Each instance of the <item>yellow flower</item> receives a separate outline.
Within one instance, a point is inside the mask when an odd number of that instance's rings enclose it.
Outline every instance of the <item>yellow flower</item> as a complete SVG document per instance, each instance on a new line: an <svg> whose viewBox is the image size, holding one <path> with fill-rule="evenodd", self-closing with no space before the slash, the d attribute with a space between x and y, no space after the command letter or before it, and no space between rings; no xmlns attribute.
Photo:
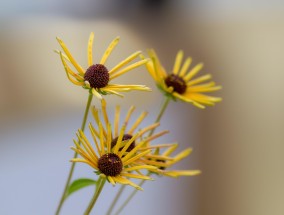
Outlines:
<svg viewBox="0 0 284 215"><path fill-rule="evenodd" d="M145 155L142 159L142 157L135 162L135 164L144 164L159 167L159 169L157 169L149 170L152 172L166 176L172 177L187 176L192 176L200 174L202 172L199 170L168 170L168 168L190 155L191 151L192 153L192 148L188 148L184 150L175 156L174 157L170 157L171 154L177 149L178 145L179 144L168 144L168 146L165 145L161 146L160 145L141 148L141 150L146 150L156 148L155 152L150 154ZM165 147L167 147L167 148L164 152L160 154L160 150Z"/></svg>
<svg viewBox="0 0 284 215"><path fill-rule="evenodd" d="M74 158L70 161L75 162L80 162L85 163L89 165L93 168L100 177L106 177L109 182L114 185L117 183L133 186L137 189L142 190L142 188L134 183L130 180L128 178L140 179L145 180L151 180L151 178L142 174L134 174L133 171L138 171L143 169L152 170L158 168L153 166L144 164L140 165L133 164L136 160L148 154L152 150L144 150L139 153L135 153L140 149L144 142L142 142L134 147L131 151L124 155L124 153L128 147L127 144L122 147L122 142L125 126L123 126L121 130L115 147L111 148L112 137L111 126L109 122L107 125L107 136L104 135L102 123L99 123L99 128L97 131L90 123L89 127L96 147L94 148L87 138L83 131L79 130L77 134L79 141L74 140L76 147L71 147L74 151L78 153L83 158ZM134 137L129 140L130 144L136 138Z"/></svg>
<svg viewBox="0 0 284 215"><path fill-rule="evenodd" d="M115 38L110 44L104 53L99 63L95 64L93 62L93 54L92 49L94 38L94 33L92 32L89 38L87 53L88 59L88 68L84 70L81 65L78 64L64 43L61 39L57 37L57 40L65 53L65 54L60 51L57 51L60 55L61 60L65 69L68 79L74 84L90 90L96 96L101 99L101 95L112 94L123 96L117 92L122 92L134 90L150 91L150 89L143 85L127 85L109 84L109 82L123 74L131 70L147 63L148 59L143 59L125 67L128 64L141 54L140 50L134 53L125 59L109 70L107 68L105 65L108 58L118 43L119 41L119 37ZM76 72L73 71L67 63L71 63L76 70Z"/></svg>
<svg viewBox="0 0 284 215"><path fill-rule="evenodd" d="M214 97L203 94L209 92L213 92L221 89L221 86L216 86L215 82L209 81L212 75L208 74L195 78L194 77L203 67L202 63L198 64L190 70L188 71L190 65L192 60L189 56L181 67L183 56L183 51L179 51L177 54L173 69L171 73L167 73L161 64L157 55L154 50L149 50L149 56L153 59L146 64L148 70L150 74L153 78L156 83L157 87L168 96L175 100L179 99L185 102L188 102L200 108L205 108L206 105L213 105L217 102L220 102L222 99L218 97Z"/></svg>
<svg viewBox="0 0 284 215"><path fill-rule="evenodd" d="M144 120L148 113L144 111L140 115L134 122L130 127L129 125L129 121L135 109L134 105L130 107L122 123L123 127L119 127L121 115L120 106L116 105L115 110L114 122L113 124L114 128L112 133L113 135L111 143L111 149L115 146L119 136L119 131L124 131L122 139L121 148L127 144L128 146L123 149L120 149L124 155L131 151L137 145L143 142L145 146L149 145L151 141L163 135L168 133L168 129L151 135L147 135L147 137L143 137L143 135L158 127L161 123L155 123L141 129L137 132L135 132L143 120ZM107 106L106 101L102 98L101 103L102 117L106 125L110 123L107 112ZM93 107L91 110L97 126L101 123L101 119L99 112L100 112L98 108ZM103 133L106 138L107 132L103 126ZM131 142L129 140L135 138Z"/></svg>

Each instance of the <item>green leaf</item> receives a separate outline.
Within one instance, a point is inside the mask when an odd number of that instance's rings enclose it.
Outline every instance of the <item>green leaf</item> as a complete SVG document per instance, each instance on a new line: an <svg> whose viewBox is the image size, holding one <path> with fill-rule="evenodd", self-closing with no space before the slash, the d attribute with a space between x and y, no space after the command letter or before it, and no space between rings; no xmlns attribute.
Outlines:
<svg viewBox="0 0 284 215"><path fill-rule="evenodd" d="M81 179L77 179L72 182L69 186L66 196L66 198L72 194L73 193L83 188L89 186L98 184L96 183L98 182L92 179L86 178L79 178Z"/></svg>

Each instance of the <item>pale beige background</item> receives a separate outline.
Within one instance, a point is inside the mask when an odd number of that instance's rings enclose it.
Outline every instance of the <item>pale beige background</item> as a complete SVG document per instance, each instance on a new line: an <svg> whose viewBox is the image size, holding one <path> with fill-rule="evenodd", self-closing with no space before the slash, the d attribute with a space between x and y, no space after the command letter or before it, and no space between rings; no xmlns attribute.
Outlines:
<svg viewBox="0 0 284 215"><path fill-rule="evenodd" d="M29 1L24 5L5 2L1 10L0 48L0 165L1 169L0 186L2 192L0 214L52 214L56 207L69 166L68 160L72 155L69 149L74 132L80 123L87 92L68 83L58 57L52 50L59 47L54 36L60 36L67 43L79 62L86 66L86 43L90 31L96 31L95 56L98 59L111 39L120 34L122 40L109 62L112 66L119 60L138 49L145 50L150 47L155 48L166 68L171 69L177 49L184 49L186 55L192 56L195 63L202 61L206 64L203 72L210 72L216 81L223 85L224 89L216 94L223 97L224 101L212 108L200 110L182 103L171 103L163 122L162 128L171 129L172 136L166 137L164 141L180 141L182 149L188 146L194 147L194 151L190 158L183 162L180 168L200 168L203 172L202 176L191 178L183 178L179 180L159 179L152 184L146 184L144 192L136 197L123 214L240 215L284 215L284 186L283 155L284 101L283 97L284 63L284 5L276 1L269 3L251 1L247 4L241 2L210 1L202 3L181 1L175 4L169 1L159 9L158 5L148 5L139 0L132 4L127 1L113 2L69 1L42 3ZM138 92L128 94L125 99L107 99L112 104L121 103L125 107L134 103L139 111L146 109L151 112L147 123L151 123L162 100L149 75L141 68L117 80L126 83L146 83L153 88L153 93L146 94ZM85 190L76 196L72 197L63 210L63 214L80 214L92 192ZM106 208L111 200L103 196L97 214ZM91 176L90 169L82 167L80 173ZM110 186L108 193L113 191Z"/></svg>

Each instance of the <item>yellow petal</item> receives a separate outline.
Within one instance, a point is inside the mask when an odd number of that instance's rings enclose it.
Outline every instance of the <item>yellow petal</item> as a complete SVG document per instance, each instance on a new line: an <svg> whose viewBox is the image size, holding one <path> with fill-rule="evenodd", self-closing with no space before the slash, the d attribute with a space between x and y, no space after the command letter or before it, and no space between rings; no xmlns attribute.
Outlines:
<svg viewBox="0 0 284 215"><path fill-rule="evenodd" d="M201 63L197 64L185 77L184 75L184 80L187 82L199 72L203 67L203 63Z"/></svg>
<svg viewBox="0 0 284 215"><path fill-rule="evenodd" d="M89 38L88 47L88 54L87 52L88 60L88 64L89 66L93 65L93 57L92 50L94 38L94 34L92 31Z"/></svg>
<svg viewBox="0 0 284 215"><path fill-rule="evenodd" d="M130 164L135 161L141 157L142 157L147 154L150 153L151 150L149 150L142 152L141 153L134 156L135 157L131 157L137 150L136 148L138 147L136 147L130 151L126 156L122 158L122 160L125 166L129 164ZM127 156L129 157L126 157Z"/></svg>
<svg viewBox="0 0 284 215"><path fill-rule="evenodd" d="M123 184L132 186L137 189L139 190L143 190L142 188L129 180L120 176L115 176L117 177L113 177L116 182Z"/></svg>
<svg viewBox="0 0 284 215"><path fill-rule="evenodd" d="M92 125L93 124L89 123L89 128L91 132L92 137L94 141L98 152L100 157L102 156L102 153L99 146L97 139L98 136L99 138L99 134L96 130Z"/></svg>
<svg viewBox="0 0 284 215"><path fill-rule="evenodd" d="M135 109L135 106L131 106L128 111L124 121L124 125L125 123L126 127L131 116Z"/></svg>
<svg viewBox="0 0 284 215"><path fill-rule="evenodd" d="M124 171L129 172L130 172L135 170L144 169L150 170L157 169L157 167L149 165L134 165L136 166L125 168L124 167Z"/></svg>
<svg viewBox="0 0 284 215"><path fill-rule="evenodd" d="M110 44L103 55L101 60L100 63L101 64L103 64L104 65L108 58L111 53L114 49L118 43L120 39L119 37L116 37Z"/></svg>
<svg viewBox="0 0 284 215"><path fill-rule="evenodd" d="M119 175L124 176L130 178L140 179L145 180L153 180L151 177L143 175L139 175L130 173L122 173Z"/></svg>
<svg viewBox="0 0 284 215"><path fill-rule="evenodd" d="M84 75L85 71L83 69L75 60L68 49L64 43L61 39L57 37L58 38L56 38L62 48L70 61L76 69L81 75Z"/></svg>
<svg viewBox="0 0 284 215"><path fill-rule="evenodd" d="M209 74L205 75L204 75L200 77L188 82L187 84L187 88L188 87L201 83L211 79L213 77Z"/></svg>
<svg viewBox="0 0 284 215"><path fill-rule="evenodd" d="M121 68L132 61L139 55L141 54L141 51L138 51L134 53L122 61L109 71L109 74L113 74L114 73Z"/></svg>
<svg viewBox="0 0 284 215"><path fill-rule="evenodd" d="M176 74L174 75L178 74L180 68L181 62L183 58L183 51L180 50L177 54L175 62L173 69L173 74Z"/></svg>
<svg viewBox="0 0 284 215"><path fill-rule="evenodd" d="M146 60L141 60L132 64L129 66L121 70L114 74L110 75L110 80L111 80L118 77L127 72L140 66L141 66L149 61L149 59L144 59Z"/></svg>
<svg viewBox="0 0 284 215"><path fill-rule="evenodd" d="M106 126L109 122L109 121L106 109L106 103L105 99L102 99L101 102L102 111L104 119Z"/></svg>
<svg viewBox="0 0 284 215"><path fill-rule="evenodd" d="M192 58L188 57L183 65L179 74L180 77L183 77L190 66L191 62L192 62Z"/></svg>
<svg viewBox="0 0 284 215"><path fill-rule="evenodd" d="M84 86L85 84L84 82L80 82L82 79L79 75L75 74L68 66L65 61L63 56L61 52L60 51L60 55L62 63L66 72L66 74L69 80L74 84L78 86ZM71 78L70 75L70 74L77 79L77 81Z"/></svg>
<svg viewBox="0 0 284 215"><path fill-rule="evenodd" d="M117 137L118 135L119 126L120 114L120 106L116 106L115 109L114 125L114 136Z"/></svg>
<svg viewBox="0 0 284 215"><path fill-rule="evenodd" d="M101 94L94 88L92 88L92 91L93 95L94 95L99 99L101 100L102 98Z"/></svg>
<svg viewBox="0 0 284 215"><path fill-rule="evenodd" d="M142 112L141 114L129 130L128 133L129 134L131 135L134 131L139 125L148 114L148 112Z"/></svg>

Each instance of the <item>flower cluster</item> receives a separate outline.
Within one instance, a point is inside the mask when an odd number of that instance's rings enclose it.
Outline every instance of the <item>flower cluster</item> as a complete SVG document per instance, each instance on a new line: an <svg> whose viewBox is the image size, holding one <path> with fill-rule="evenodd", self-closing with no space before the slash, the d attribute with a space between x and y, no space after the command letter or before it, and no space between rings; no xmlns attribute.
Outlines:
<svg viewBox="0 0 284 215"><path fill-rule="evenodd" d="M173 72L167 73L154 50L149 50L147 59L139 50L123 60L111 69L108 69L106 65L107 60L119 41L119 37L115 38L110 44L104 53L100 61L94 64L92 50L94 38L94 33L90 33L87 51L88 66L86 70L76 61L63 41L57 37L57 40L64 51L56 51L59 55L68 78L72 83L85 89L89 90L89 97L81 129L80 128L76 134L78 138L73 140L75 145L71 148L76 152L72 160L72 166L61 201L56 214L59 214L60 209L72 187L71 179L75 163L84 163L92 167L98 178L98 181L89 180L89 182L97 185L95 194L85 213L89 214L99 195L106 180L113 185L119 184L132 186L138 190L142 190L141 186L145 180L152 180L151 175L157 174L163 176L175 177L184 176L192 176L200 174L200 170L171 170L172 166L190 155L193 149L187 148L174 155L178 147L178 143L152 143L170 131L166 131L154 132L159 127L161 118L170 100L179 100L190 103L202 109L215 103L221 101L222 98L205 95L204 93L214 92L221 89L221 86L217 85L211 80L212 76L208 74L195 78L196 74L202 69L203 64L198 64L189 70L192 59L188 57L182 65L183 52L179 51L176 57L172 71ZM122 120L122 115L121 107L117 105L113 114L114 118L110 120L110 116L106 101L103 97L110 94L121 96L120 92L125 92L133 90L150 91L150 89L144 85L123 85L110 83L116 78L144 64L158 87L165 96L165 102L155 122L147 126L142 126L142 122L146 117L148 112L141 112L131 124L130 119L134 114L135 106L131 106ZM94 122L89 124L89 131L91 138L88 138L84 130L93 95L100 99L100 107L91 107ZM139 184L134 183L132 179L139 179L143 181ZM80 185L81 188L87 185Z"/></svg>

